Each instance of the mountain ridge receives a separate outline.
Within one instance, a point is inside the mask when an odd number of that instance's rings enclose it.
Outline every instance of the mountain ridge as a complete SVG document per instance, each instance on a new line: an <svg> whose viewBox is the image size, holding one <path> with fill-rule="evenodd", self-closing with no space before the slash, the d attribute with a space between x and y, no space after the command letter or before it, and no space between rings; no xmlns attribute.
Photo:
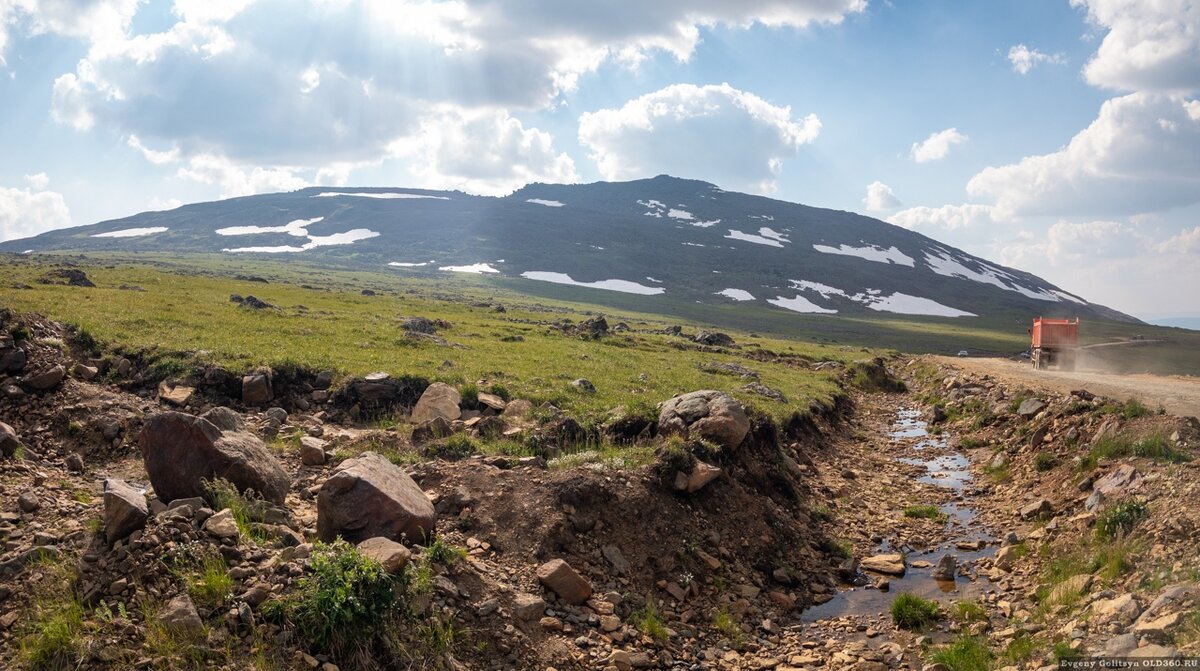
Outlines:
<svg viewBox="0 0 1200 671"><path fill-rule="evenodd" d="M143 213L0 244L0 252L160 251L241 255L284 255L350 267L406 273L475 272L642 295L650 305L661 294L706 303L755 303L809 315L891 314L964 318L979 316L1084 316L1134 322L1134 318L1078 297L1028 272L991 263L916 232L859 214L724 190L707 182L663 175L641 180L579 184L531 183L504 197L478 196L462 192L400 187L316 187L185 205L173 210Z"/></svg>

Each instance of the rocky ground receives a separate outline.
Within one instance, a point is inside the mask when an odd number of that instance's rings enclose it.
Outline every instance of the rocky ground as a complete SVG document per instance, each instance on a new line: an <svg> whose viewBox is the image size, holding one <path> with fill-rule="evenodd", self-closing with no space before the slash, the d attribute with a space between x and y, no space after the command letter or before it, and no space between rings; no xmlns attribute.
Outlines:
<svg viewBox="0 0 1200 671"><path fill-rule="evenodd" d="M1128 404L1013 387L920 359L887 362L910 392L865 391L848 384L842 400L781 428L714 391L667 399L651 418L616 411L599 436L553 409L485 393L466 399L454 388L406 377L369 376L332 389L328 373L197 371L180 382L80 343L60 324L5 313L0 346L0 448L0 656L16 668L258 668L669 669L920 668L936 660L954 671L994 667L1038 668L1066 655L1101 653L1177 654L1197 647L1195 473L1189 458L1199 435L1195 421L1148 413ZM936 598L939 610L917 626L899 627L888 610L902 592ZM946 653L981 641L983 668ZM371 582L375 570L394 577Z"/></svg>

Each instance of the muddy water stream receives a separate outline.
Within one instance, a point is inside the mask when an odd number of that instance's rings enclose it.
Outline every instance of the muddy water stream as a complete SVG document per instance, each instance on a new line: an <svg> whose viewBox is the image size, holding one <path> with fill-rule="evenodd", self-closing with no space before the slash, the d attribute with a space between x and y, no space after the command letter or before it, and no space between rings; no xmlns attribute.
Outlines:
<svg viewBox="0 0 1200 671"><path fill-rule="evenodd" d="M813 622L849 615L876 615L888 612L892 601L898 594L907 592L946 603L978 596L982 592L981 580L975 576L975 560L994 554L996 548L992 538L977 520L977 512L967 491L971 479L969 458L952 449L946 435L931 436L918 410L903 409L897 412L889 436L894 445L915 456L899 457L900 462L925 468L927 472L915 481L949 489L955 499L939 506L950 527L949 541L926 550L892 546L885 538L878 548L878 553L906 553L908 568L903 577L887 576L891 588L884 592L872 584L844 589L827 602L810 608L802 614L802 622ZM934 580L932 573L939 559L946 554L956 555L960 569L955 581ZM959 549L956 543L983 541L982 549L975 551ZM880 577L867 572L873 582ZM971 577L961 575L964 566Z"/></svg>

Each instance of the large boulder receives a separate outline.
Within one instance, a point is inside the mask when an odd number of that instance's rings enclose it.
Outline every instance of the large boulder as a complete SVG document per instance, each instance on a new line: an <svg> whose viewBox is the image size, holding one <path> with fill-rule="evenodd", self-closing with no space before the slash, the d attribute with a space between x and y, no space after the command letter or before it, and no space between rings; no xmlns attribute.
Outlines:
<svg viewBox="0 0 1200 671"><path fill-rule="evenodd" d="M269 502L282 504L291 483L288 476L260 439L245 431L223 429L206 419L179 412L163 412L149 417L145 422L139 440L146 470L158 497L165 501L200 496L205 493L204 480L225 479L242 492L252 490Z"/></svg>
<svg viewBox="0 0 1200 671"><path fill-rule="evenodd" d="M104 481L104 510L103 517L106 540L110 544L127 536L136 530L144 528L149 515L148 505L142 492L120 479L110 478Z"/></svg>
<svg viewBox="0 0 1200 671"><path fill-rule="evenodd" d="M320 539L329 542L340 536L354 544L374 537L382 537L397 541L422 542L432 533L436 519L435 509L423 490L400 468L377 453L366 452L358 457L342 462L337 472L322 485L317 497L317 529Z"/></svg>
<svg viewBox="0 0 1200 671"><path fill-rule="evenodd" d="M429 421L439 417L449 421L461 418L461 396L455 388L444 383L436 382L427 387L411 412L411 423L418 424Z"/></svg>
<svg viewBox="0 0 1200 671"><path fill-rule="evenodd" d="M673 397L661 405L658 423L658 429L661 434L679 434L689 438L704 438L727 448L735 448L740 445L750 430L750 421L740 403L727 394L713 390L701 390Z"/></svg>

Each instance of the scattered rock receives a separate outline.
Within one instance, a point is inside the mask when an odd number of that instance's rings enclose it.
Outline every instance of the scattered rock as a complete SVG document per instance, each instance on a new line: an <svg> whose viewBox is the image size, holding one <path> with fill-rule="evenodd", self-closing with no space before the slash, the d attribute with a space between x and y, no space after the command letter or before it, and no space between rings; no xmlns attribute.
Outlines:
<svg viewBox="0 0 1200 671"><path fill-rule="evenodd" d="M22 380L23 384L28 388L34 391L48 391L58 386L62 381L66 375L66 369L61 365L56 365L25 376Z"/></svg>
<svg viewBox="0 0 1200 671"><path fill-rule="evenodd" d="M1017 412L1018 416L1027 419L1033 418L1037 415L1046 407L1046 403L1036 398L1030 398L1023 401L1018 407Z"/></svg>
<svg viewBox="0 0 1200 671"><path fill-rule="evenodd" d="M951 554L944 554L935 565L931 575L935 580L950 581L955 581L958 565L957 558Z"/></svg>
<svg viewBox="0 0 1200 671"><path fill-rule="evenodd" d="M382 564L389 573L398 573L407 565L411 557L411 552L407 547L390 539L382 537L373 537L358 543L357 548L365 556Z"/></svg>
<svg viewBox="0 0 1200 671"><path fill-rule="evenodd" d="M366 452L356 458L344 461L335 473L321 487L317 497L317 529L319 537L327 543L340 535L353 543L377 536L399 541L422 542L433 532L436 516L435 509L422 489L400 468L377 453Z"/></svg>
<svg viewBox="0 0 1200 671"><path fill-rule="evenodd" d="M161 623L174 632L192 636L203 633L204 626L189 595L183 594L172 599L158 612L158 619Z"/></svg>
<svg viewBox="0 0 1200 671"><path fill-rule="evenodd" d="M528 622L539 619L545 614L546 606L545 600L541 596L525 593L519 593L514 596L512 608L513 615L518 619L522 621Z"/></svg>
<svg viewBox="0 0 1200 671"><path fill-rule="evenodd" d="M160 400L178 407L183 407L187 405L195 391L194 387L187 386L173 381L163 380L158 387L158 396Z"/></svg>
<svg viewBox="0 0 1200 671"><path fill-rule="evenodd" d="M713 390L702 390L677 396L663 403L660 409L658 424L660 434L681 434L685 437L705 438L730 449L738 447L749 432L750 422L741 404L727 394Z"/></svg>
<svg viewBox="0 0 1200 671"><path fill-rule="evenodd" d="M22 445L14 429L6 423L0 422L0 455L11 458Z"/></svg>
<svg viewBox="0 0 1200 671"><path fill-rule="evenodd" d="M33 491L25 491L19 495L17 499L18 507L22 512L31 513L39 510L41 506L41 502L37 496Z"/></svg>
<svg viewBox="0 0 1200 671"><path fill-rule="evenodd" d="M231 509L224 509L210 516L203 524L203 529L210 534L220 539L231 538L239 538L240 532L235 518Z"/></svg>
<svg viewBox="0 0 1200 671"><path fill-rule="evenodd" d="M698 491L720 476L722 472L720 468L697 460L690 473L677 472L673 487L678 491L683 491L690 494Z"/></svg>
<svg viewBox="0 0 1200 671"><path fill-rule="evenodd" d="M242 400L246 405L255 406L261 406L270 402L274 397L271 375L269 371L261 371L242 376Z"/></svg>
<svg viewBox="0 0 1200 671"><path fill-rule="evenodd" d="M435 382L427 387L416 404L411 414L411 422L418 424L439 418L449 421L460 419L462 413L460 408L461 396L455 388L440 382Z"/></svg>
<svg viewBox="0 0 1200 671"><path fill-rule="evenodd" d="M326 459L325 447L327 443L322 439L310 436L302 436L300 439L300 457L303 464L312 466L325 464Z"/></svg>
<svg viewBox="0 0 1200 671"><path fill-rule="evenodd" d="M538 567L536 573L540 582L554 592L563 602L573 605L579 605L585 602L592 594L592 589L589 583L572 568L568 563L561 559L554 559Z"/></svg>
<svg viewBox="0 0 1200 671"><path fill-rule="evenodd" d="M727 347L735 345L734 339L727 334L715 331L702 330L697 333L693 340L698 343L711 346Z"/></svg>
<svg viewBox="0 0 1200 671"><path fill-rule="evenodd" d="M1045 499L1039 499L1020 507L1019 514L1022 519L1029 520L1037 518L1050 513L1052 511L1052 507L1049 501Z"/></svg>
<svg viewBox="0 0 1200 671"><path fill-rule="evenodd" d="M578 378L570 383L573 388L584 393L596 393L596 386L588 380L584 378Z"/></svg>
<svg viewBox="0 0 1200 671"><path fill-rule="evenodd" d="M105 480L103 497L105 534L107 542L111 543L126 537L134 531L145 527L149 512L145 497L142 492L120 479L110 478Z"/></svg>
<svg viewBox="0 0 1200 671"><path fill-rule="evenodd" d="M866 557L860 561L860 568L874 572L888 575L903 576L906 571L904 556L900 554L896 553L894 554L883 554Z"/></svg>

